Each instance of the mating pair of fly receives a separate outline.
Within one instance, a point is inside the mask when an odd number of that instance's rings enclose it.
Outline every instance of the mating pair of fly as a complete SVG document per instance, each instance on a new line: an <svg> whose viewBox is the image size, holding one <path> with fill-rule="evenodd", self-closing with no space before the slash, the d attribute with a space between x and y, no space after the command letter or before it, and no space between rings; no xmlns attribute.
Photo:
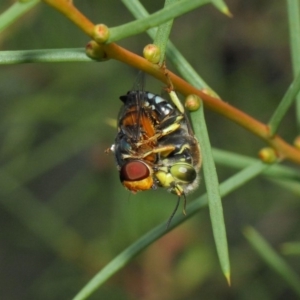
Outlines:
<svg viewBox="0 0 300 300"><path fill-rule="evenodd" d="M144 91L144 74L140 72L132 90L119 98L124 103L118 115L118 132L114 143L109 150L114 153L121 183L130 191L133 193L161 187L178 196L177 204L167 224L168 227L178 207L181 198L185 199L183 211L185 214L186 200L186 195L190 193L196 189L199 183L199 173L201 165L201 157L199 144L195 137L183 106L174 91L170 79L169 86L166 90L170 96L171 102L158 95Z"/></svg>

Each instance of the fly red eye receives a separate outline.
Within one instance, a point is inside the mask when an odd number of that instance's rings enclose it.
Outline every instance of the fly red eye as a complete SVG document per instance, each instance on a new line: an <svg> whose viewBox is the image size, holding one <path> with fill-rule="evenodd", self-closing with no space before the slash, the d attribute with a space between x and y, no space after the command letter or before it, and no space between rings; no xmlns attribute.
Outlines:
<svg viewBox="0 0 300 300"><path fill-rule="evenodd" d="M140 161L131 161L122 166L122 167L120 171L120 178L121 182L126 181L137 181L142 180L148 177L149 177L150 173L148 166L144 163Z"/></svg>

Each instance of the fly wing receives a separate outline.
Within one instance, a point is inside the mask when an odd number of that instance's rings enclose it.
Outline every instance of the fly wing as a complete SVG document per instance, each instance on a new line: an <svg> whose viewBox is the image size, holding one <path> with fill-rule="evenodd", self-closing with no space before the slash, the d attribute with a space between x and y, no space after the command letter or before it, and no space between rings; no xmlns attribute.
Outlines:
<svg viewBox="0 0 300 300"><path fill-rule="evenodd" d="M146 138L154 135L155 131L152 123L149 117L149 112L145 111L150 109L146 107L145 103L147 100L147 95L144 90L145 78L145 74L140 71L133 86L132 90L127 93L127 94L120 97L121 100L124 104L119 113L118 120L118 129L124 131L133 143L136 143Z"/></svg>
<svg viewBox="0 0 300 300"><path fill-rule="evenodd" d="M144 92L145 82L145 73L141 71L139 71L133 86L131 90L132 91L139 91Z"/></svg>
<svg viewBox="0 0 300 300"><path fill-rule="evenodd" d="M136 80L132 89L132 93L135 95L134 106L135 104L136 115L136 119L137 129L135 135L135 140L138 141L141 137L142 120L145 116L145 104L144 106L145 100L144 86L145 84L145 75L144 73L140 71L137 76Z"/></svg>

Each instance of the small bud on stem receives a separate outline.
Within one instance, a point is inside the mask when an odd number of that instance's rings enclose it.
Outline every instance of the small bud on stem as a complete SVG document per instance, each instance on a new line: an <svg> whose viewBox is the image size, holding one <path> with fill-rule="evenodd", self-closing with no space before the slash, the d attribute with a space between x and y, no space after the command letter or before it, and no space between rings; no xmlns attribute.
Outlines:
<svg viewBox="0 0 300 300"><path fill-rule="evenodd" d="M109 30L107 26L103 24L97 24L99 25L95 25L93 33L93 38L97 43L101 44L105 43L108 39L110 34Z"/></svg>
<svg viewBox="0 0 300 300"><path fill-rule="evenodd" d="M193 95L188 95L185 100L185 108L190 111L195 111L199 109L201 105L201 98L200 100L199 96L192 94Z"/></svg>
<svg viewBox="0 0 300 300"><path fill-rule="evenodd" d="M266 148L262 148L259 152L258 155L261 160L266 163L270 163L269 164L273 163L277 160L277 156L275 151L274 149L269 147L264 147Z"/></svg>
<svg viewBox="0 0 300 300"><path fill-rule="evenodd" d="M93 40L86 45L86 55L91 58L97 60L105 60L106 58L105 53L103 49L98 43Z"/></svg>
<svg viewBox="0 0 300 300"><path fill-rule="evenodd" d="M149 44L144 47L143 54L144 58L148 60L148 61L153 63L156 64L158 63L160 59L160 55L161 53L160 48L153 44Z"/></svg>

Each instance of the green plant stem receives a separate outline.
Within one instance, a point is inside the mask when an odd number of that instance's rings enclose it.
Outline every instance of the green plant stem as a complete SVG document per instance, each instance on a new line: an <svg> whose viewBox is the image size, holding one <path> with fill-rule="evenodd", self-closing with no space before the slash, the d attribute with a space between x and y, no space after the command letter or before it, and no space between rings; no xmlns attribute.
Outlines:
<svg viewBox="0 0 300 300"><path fill-rule="evenodd" d="M162 66L165 61L165 53L171 30L173 23L173 19L172 19L167 22L159 26L156 32L155 38L154 39L154 43L160 50L161 55L160 56L159 65ZM179 0L166 0L165 3L165 8L173 3L175 3Z"/></svg>
<svg viewBox="0 0 300 300"><path fill-rule="evenodd" d="M93 62L93 60L89 58L86 54L85 49L81 48L76 48L72 49L56 49L34 50L12 51L0 51L0 64L13 64L30 63L35 62L33 63L41 62L45 63L49 62L53 63L54 62L80 62L78 61L87 62Z"/></svg>
<svg viewBox="0 0 300 300"><path fill-rule="evenodd" d="M196 8L203 5L210 3L210 0L182 0L168 5L164 8L156 12L145 18L131 22L127 24L123 24L116 27L110 28L110 36L106 43L112 43L130 36L138 34L143 32L150 28L163 24Z"/></svg>
<svg viewBox="0 0 300 300"><path fill-rule="evenodd" d="M300 297L300 278L276 252L272 248L267 242L253 227L248 227L244 230L244 234L252 246L266 263L286 281L293 289Z"/></svg>
<svg viewBox="0 0 300 300"><path fill-rule="evenodd" d="M298 242L289 242L282 244L281 248L281 252L285 255L295 255L299 256L300 254L300 243Z"/></svg>
<svg viewBox="0 0 300 300"><path fill-rule="evenodd" d="M296 76L300 74L300 55L299 57L300 49L300 8L299 1L297 0L287 0L287 7L289 24L290 42L291 51L292 65L294 78L296 78ZM298 129L300 132L300 96L298 93L297 97L296 108L296 114Z"/></svg>
<svg viewBox="0 0 300 300"><path fill-rule="evenodd" d="M214 111L221 114L240 125L261 138L275 148L281 159L288 159L300 164L300 151L288 144L278 136L270 137L268 128L265 124L261 123L243 112L233 107L227 103L208 95L192 86L179 77L169 71L169 77L173 84L175 89L184 95L195 94L201 98L205 106ZM143 58L121 47L114 43L105 45L104 44L103 48L107 58L112 58L118 60L150 74L156 78L167 84L167 79L165 75L165 71L154 65ZM77 25L90 36L93 37L93 33L94 25L73 6L70 1L54 0L42 0L62 13Z"/></svg>
<svg viewBox="0 0 300 300"><path fill-rule="evenodd" d="M167 54L167 61L171 62L186 81L192 84L196 87L200 89L208 89L211 93L215 95L215 97L220 97L212 89L199 75L194 69L191 65L179 51L171 41L169 40L167 44L166 52ZM146 10L141 4L138 0L122 0L122 1L133 15L138 19L147 17L150 14ZM150 29L146 31L153 40L156 34L155 29Z"/></svg>
<svg viewBox="0 0 300 300"><path fill-rule="evenodd" d="M281 122L283 118L286 114L288 110L291 106L292 105L295 98L299 92L300 88L300 73L299 73L290 86L281 101L271 118L269 122L270 131L270 135L272 136L276 133Z"/></svg>
<svg viewBox="0 0 300 300"><path fill-rule="evenodd" d="M285 189L292 193L295 196L300 196L300 182L298 181L293 180L289 179L290 180L280 179L276 179L268 178L269 181L275 184L280 187Z"/></svg>
<svg viewBox="0 0 300 300"><path fill-rule="evenodd" d="M215 165L213 157L204 115L202 102L199 111L191 113L191 119L194 126L195 134L200 144L203 163L203 170L208 199L209 208L214 238L220 263L223 273L226 278L229 285L230 285L230 264L229 260L227 239L226 234L226 230L223 212L222 201L220 196L218 179Z"/></svg>
<svg viewBox="0 0 300 300"><path fill-rule="evenodd" d="M74 255L74 249L77 249L76 253L78 254L84 249L80 249L83 244L81 237L70 227L65 224L63 219L44 204L38 201L30 191L25 188L15 179L8 173L1 170L0 173L0 187L1 193L0 202L3 207L14 215L28 228L42 240L52 249L61 256L68 257ZM45 224L45 220L52 226L41 226L41 224Z"/></svg>
<svg viewBox="0 0 300 300"><path fill-rule="evenodd" d="M77 124L64 130L59 134L55 135L53 138L48 140L35 149L29 156L26 152L24 152L2 166L2 169L9 174L13 174L19 181L23 185L27 182L39 176L68 158L77 154L81 151L91 146L97 139L98 134L95 130L95 124L98 124L101 114L99 113L90 114L88 120L84 118ZM69 142L71 139L72 143Z"/></svg>
<svg viewBox="0 0 300 300"><path fill-rule="evenodd" d="M236 169L241 169L246 167L252 164L258 163L260 160L243 155L222 150L214 148L212 150L214 158L216 164ZM298 170L285 166L275 164L272 165L262 173L267 177L281 179L294 180L300 182L300 174Z"/></svg>
<svg viewBox="0 0 300 300"><path fill-rule="evenodd" d="M2 31L17 20L24 14L40 2L40 0L30 0L32 1L22 2L18 1L14 3L14 4L3 13L0 16L0 32Z"/></svg>
<svg viewBox="0 0 300 300"><path fill-rule="evenodd" d="M226 4L223 0L211 0L212 4L220 11L226 15L230 17L232 16L232 15L228 8Z"/></svg>
<svg viewBox="0 0 300 300"><path fill-rule="evenodd" d="M119 270L123 267L145 248L158 239L166 233L165 222L152 230L127 248L117 256L98 273L86 284L72 300L81 300L86 299L94 292L105 282ZM261 162L259 162L244 169L225 181L220 186L220 193L223 198L225 196L255 177L269 167ZM179 215L175 216L172 221L168 230L169 231L176 227L188 218L190 218L197 213L197 212L208 204L207 195L203 195L197 200L187 206L187 216Z"/></svg>
<svg viewBox="0 0 300 300"><path fill-rule="evenodd" d="M277 135L270 137L268 127L264 124L256 120L250 116L227 103L211 96L203 92L192 86L181 78L171 72L167 72L171 80L176 91L186 96L192 94L198 95L202 100L206 107L224 116L250 131L265 141L271 146L276 149L281 159L288 159L298 163L300 163L300 151L288 144L281 138ZM122 48L115 44L106 45L107 56L133 66L153 76L168 85L168 81L165 75L165 71L147 61L141 57L129 51Z"/></svg>

